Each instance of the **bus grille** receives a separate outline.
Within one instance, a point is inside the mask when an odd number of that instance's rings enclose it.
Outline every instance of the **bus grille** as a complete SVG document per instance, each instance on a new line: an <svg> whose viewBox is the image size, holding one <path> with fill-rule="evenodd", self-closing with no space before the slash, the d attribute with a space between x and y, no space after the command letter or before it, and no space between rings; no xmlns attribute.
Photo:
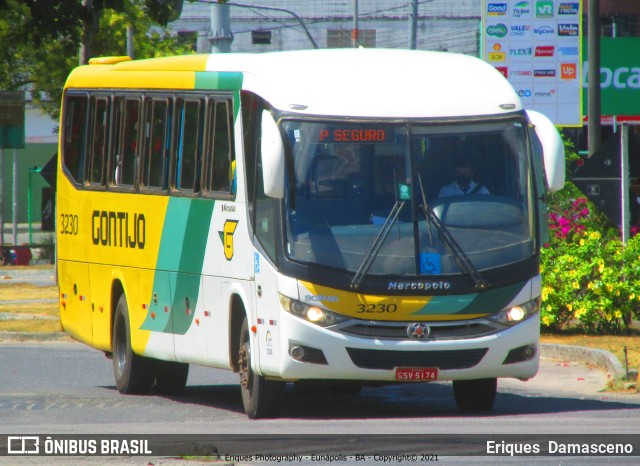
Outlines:
<svg viewBox="0 0 640 466"><path fill-rule="evenodd" d="M464 338L474 338L494 333L500 330L486 323L477 323L467 324L441 325L436 325L430 324L430 332L429 339L434 340ZM339 329L343 332L367 338L401 339L408 340L407 327L407 323L400 325L375 325L357 324Z"/></svg>
<svg viewBox="0 0 640 466"><path fill-rule="evenodd" d="M347 351L352 361L357 367L365 369L372 369L389 370L399 367L435 367L443 370L462 369L466 369L477 365L487 352L488 348L461 350L423 351L403 351L358 349L347 347Z"/></svg>

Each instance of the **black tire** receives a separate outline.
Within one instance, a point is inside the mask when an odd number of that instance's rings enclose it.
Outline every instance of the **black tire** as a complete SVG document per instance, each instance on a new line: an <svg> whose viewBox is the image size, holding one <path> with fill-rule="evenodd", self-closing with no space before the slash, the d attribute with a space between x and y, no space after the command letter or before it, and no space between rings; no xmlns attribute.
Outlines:
<svg viewBox="0 0 640 466"><path fill-rule="evenodd" d="M170 361L159 361L154 361L155 386L154 386L155 392L161 395L178 395L183 392L188 378L189 368L189 364Z"/></svg>
<svg viewBox="0 0 640 466"><path fill-rule="evenodd" d="M453 381L453 389L456 403L459 409L463 412L477 412L490 411L494 405L497 389L497 378L484 379L468 380Z"/></svg>
<svg viewBox="0 0 640 466"><path fill-rule="evenodd" d="M116 385L119 392L123 394L145 394L149 392L153 381L152 362L150 359L137 355L133 351L131 347L131 336L127 302L124 293L120 298L117 305L115 313L112 338L113 346L113 363Z"/></svg>
<svg viewBox="0 0 640 466"><path fill-rule="evenodd" d="M241 328L238 361L242 400L245 412L250 419L274 417L278 414L283 393L284 383L277 381L268 380L263 376L258 375L251 369L252 353L248 324L246 317Z"/></svg>

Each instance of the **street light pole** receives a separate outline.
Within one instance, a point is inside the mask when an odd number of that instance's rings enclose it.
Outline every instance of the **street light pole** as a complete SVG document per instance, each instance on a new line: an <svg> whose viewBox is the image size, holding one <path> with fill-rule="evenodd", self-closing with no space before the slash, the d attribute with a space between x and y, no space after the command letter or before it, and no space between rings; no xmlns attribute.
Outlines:
<svg viewBox="0 0 640 466"><path fill-rule="evenodd" d="M590 156L594 154L601 146L601 100L600 77L600 46L601 28L599 0L589 0L588 9L588 114L588 151Z"/></svg>

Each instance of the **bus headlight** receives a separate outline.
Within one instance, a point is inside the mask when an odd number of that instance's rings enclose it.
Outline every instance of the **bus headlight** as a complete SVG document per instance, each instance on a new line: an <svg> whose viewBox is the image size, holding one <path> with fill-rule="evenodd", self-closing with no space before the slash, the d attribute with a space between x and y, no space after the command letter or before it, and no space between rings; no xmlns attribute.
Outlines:
<svg viewBox="0 0 640 466"><path fill-rule="evenodd" d="M325 327L331 326L347 320L347 318L341 315L314 305L309 305L282 295L279 295L280 299L280 303L284 310L296 316L318 325Z"/></svg>
<svg viewBox="0 0 640 466"><path fill-rule="evenodd" d="M511 326L515 325L523 321L536 314L540 311L541 298L538 298L520 305L511 307L503 310L496 314L490 317L490 319L504 325Z"/></svg>

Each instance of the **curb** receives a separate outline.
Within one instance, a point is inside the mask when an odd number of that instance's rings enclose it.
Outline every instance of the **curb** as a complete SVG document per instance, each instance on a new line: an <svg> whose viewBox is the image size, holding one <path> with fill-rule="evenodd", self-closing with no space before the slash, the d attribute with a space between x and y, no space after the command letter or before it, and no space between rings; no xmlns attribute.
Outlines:
<svg viewBox="0 0 640 466"><path fill-rule="evenodd" d="M623 381L626 377L626 373L617 357L609 351L570 345L541 344L541 358L563 361L569 361L600 368L606 370L615 381Z"/></svg>

